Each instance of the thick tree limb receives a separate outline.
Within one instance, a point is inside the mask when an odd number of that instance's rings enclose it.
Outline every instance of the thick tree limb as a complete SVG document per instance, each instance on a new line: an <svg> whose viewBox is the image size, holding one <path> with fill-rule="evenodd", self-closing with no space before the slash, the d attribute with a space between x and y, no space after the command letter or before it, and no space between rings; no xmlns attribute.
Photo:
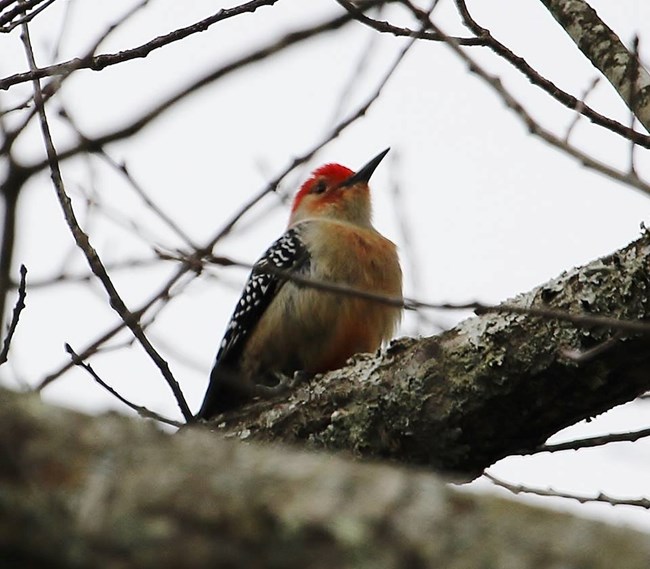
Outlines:
<svg viewBox="0 0 650 569"><path fill-rule="evenodd" d="M403 339L394 343L382 357L360 356L353 365L315 379L284 398L259 402L214 421L215 429L230 436L248 439L302 444L314 448L351 451L362 457L391 459L457 473L470 478L503 456L532 451L558 430L630 400L650 388L648 336L624 338L581 365L565 357L566 349L583 351L621 332L603 327L589 328L529 314L492 313L469 319L439 336L418 340ZM616 253L567 273L506 304L539 308L544 307L578 313L603 314L632 320L645 319L650 315L650 239L647 235Z"/></svg>
<svg viewBox="0 0 650 569"><path fill-rule="evenodd" d="M591 62L610 82L633 113L648 131L650 131L650 75L640 62L638 56L627 49L616 34L598 16L595 10L584 0L540 0L569 35L583 53Z"/></svg>
<svg viewBox="0 0 650 569"><path fill-rule="evenodd" d="M436 475L385 466L360 464L338 457L297 452L280 446L258 446L223 440L192 428L175 437L162 434L147 423L114 416L92 418L41 404L36 397L0 391L0 557L9 567L176 567L274 567L307 569L337 567L375 568L430 567L562 567L601 569L618 567L622 558L627 569L646 569L650 564L650 544L646 535L490 497L464 494L442 484Z"/></svg>

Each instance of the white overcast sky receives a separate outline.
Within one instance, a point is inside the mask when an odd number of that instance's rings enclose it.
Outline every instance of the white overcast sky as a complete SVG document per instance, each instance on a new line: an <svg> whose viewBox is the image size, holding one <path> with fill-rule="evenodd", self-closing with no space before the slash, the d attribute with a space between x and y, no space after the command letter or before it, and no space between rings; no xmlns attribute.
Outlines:
<svg viewBox="0 0 650 569"><path fill-rule="evenodd" d="M640 223L650 224L650 198L596 173L528 134L518 117L443 44L420 42L410 51L367 116L320 152L309 168L334 160L355 169L389 145L393 150L372 179L376 226L403 248L407 295L431 302L498 302L623 246L638 236ZM320 141L333 124L342 93L352 85L343 105L344 117L369 96L406 41L376 34L357 24L293 48L265 63L248 67L194 94L133 138L108 147L115 159L125 160L133 176L197 243L205 242L247 200L298 156ZM331 0L289 0L280 0L276 6L236 18L134 61L98 72L81 70L68 80L49 114L62 102L81 130L90 135L112 130L200 75L293 30L342 10ZM2 368L1 382L14 387L32 386L67 360L62 343L81 349L117 321L99 285L31 289L8 365ZM195 281L161 313L149 335L169 360L193 409L199 406L219 341L247 272L214 268L207 277ZM81 220L104 261L151 256L152 244L170 251L183 244L148 212L121 177L99 160L65 162L62 174ZM491 471L510 481L590 495L602 491L617 497L650 497L650 444L624 444L603 449L500 461ZM598 74L537 0L468 1L477 21L561 88L579 96ZM30 183L21 199L16 267L24 262L34 282L61 269L83 272L84 259L73 247L46 173ZM78 56L135 1L58 0L31 25L38 64L52 63L52 50L69 7L58 60ZM180 417L174 401L152 363L135 347L92 359L97 373L132 400L170 416ZM152 0L148 6L101 45L100 54L129 48L237 3L212 0ZM214 252L251 262L283 231L289 206L273 194L256 207L236 231ZM541 124L562 134L574 117L488 51L473 47L469 53L502 80ZM627 44L639 32L643 60L650 63L650 4L642 0L592 0L591 4ZM92 412L113 409L128 412L79 371L72 371L43 392L45 400ZM647 427L650 402L630 404L561 434L561 439ZM577 127L571 141L598 158L621 168L628 162L628 144L584 120ZM117 288L132 308L150 296L175 268L171 265L153 271L133 270L114 273ZM544 500L540 503L650 529L650 513L628 508ZM17 30L0 38L0 74L4 76L27 69ZM600 112L627 123L630 117L617 95L603 78L588 100ZM18 143L18 156L28 164L44 155L36 124ZM435 19L447 33L463 33L450 0L441 0ZM2 107L24 100L30 89L28 84L0 93ZM75 140L69 129L54 120L55 145L62 150ZM430 319L446 327L465 315L436 311ZM637 168L650 179L648 152L638 149ZM289 177L282 190L291 194L308 172ZM93 195L104 212L88 213L83 195ZM360 72L356 66L372 40L369 63ZM417 330L412 316L405 318L403 334ZM124 220L141 228L140 239ZM393 180L400 180L397 205Z"/></svg>

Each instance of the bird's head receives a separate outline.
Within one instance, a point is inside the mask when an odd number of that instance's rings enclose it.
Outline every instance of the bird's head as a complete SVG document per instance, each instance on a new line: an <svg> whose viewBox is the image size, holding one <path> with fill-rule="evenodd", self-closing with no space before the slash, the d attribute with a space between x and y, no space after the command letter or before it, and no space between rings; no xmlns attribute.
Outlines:
<svg viewBox="0 0 650 569"><path fill-rule="evenodd" d="M294 199L290 217L289 226L308 218L329 218L361 225L371 225L371 208L370 193L368 182L373 172L390 149L386 149L374 158L356 173L346 167L339 164L327 164L316 169L308 180L301 186Z"/></svg>

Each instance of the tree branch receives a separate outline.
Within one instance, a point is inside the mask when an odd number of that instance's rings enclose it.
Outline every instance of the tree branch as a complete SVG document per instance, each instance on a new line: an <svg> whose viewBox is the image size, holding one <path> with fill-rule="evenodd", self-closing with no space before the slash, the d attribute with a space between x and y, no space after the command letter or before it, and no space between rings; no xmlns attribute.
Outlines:
<svg viewBox="0 0 650 569"><path fill-rule="evenodd" d="M650 136L641 133L617 121L599 113L585 103L583 98L579 99L561 89L551 81L540 74L523 58L517 55L493 36L489 30L483 27L474 20L469 11L464 0L455 0L457 7L465 25L478 37L483 38L485 45L519 71L534 85L538 86L563 105L576 111L577 117L584 116L592 122L632 141L636 144L650 149Z"/></svg>
<svg viewBox="0 0 650 569"><path fill-rule="evenodd" d="M18 297L13 312L11 321L0 352L0 366L7 361L12 339L18 324L21 312L25 308L26 288L26 278L27 270L25 266L21 264L20 275L21 273L20 282L18 288Z"/></svg>
<svg viewBox="0 0 650 569"><path fill-rule="evenodd" d="M214 420L213 426L219 433L247 439L305 444L309 447L350 451L367 458L386 458L414 464L423 464L471 478L503 456L530 452L559 430L632 399L650 388L648 337L629 336L581 366L563 356L566 348L584 350L620 332L602 326L586 331L568 323L528 314L486 314L467 320L439 336L419 340L399 339L380 357L358 356L351 366L318 377L289 395L270 401L261 401ZM510 306L577 313L606 314L620 319L643 320L650 317L650 279L646 270L650 260L650 236L645 236L620 251L565 274L506 303Z"/></svg>
<svg viewBox="0 0 650 569"><path fill-rule="evenodd" d="M614 506L620 506L622 505L650 509L650 498L627 499L615 498L602 493L595 496L583 496L571 493L563 492L552 489L535 488L517 484L517 485L506 482L487 472L483 475L496 486L502 487L516 495L521 494L532 494L537 496L563 498L568 499L575 500L582 504L593 502L598 502L607 503Z"/></svg>
<svg viewBox="0 0 650 569"><path fill-rule="evenodd" d="M467 494L445 485L433 474L394 467L356 463L340 457L303 453L277 445L265 447L222 440L194 428L175 436L164 435L147 423L114 416L92 418L42 404L37 397L0 392L0 446L3 456L0 479L0 550L19 567L69 567L194 568L271 567L310 569L353 566L359 569L421 567L587 567L594 569L617 567L624 558L626 569L646 569L650 564L650 545L647 535L493 497Z"/></svg>

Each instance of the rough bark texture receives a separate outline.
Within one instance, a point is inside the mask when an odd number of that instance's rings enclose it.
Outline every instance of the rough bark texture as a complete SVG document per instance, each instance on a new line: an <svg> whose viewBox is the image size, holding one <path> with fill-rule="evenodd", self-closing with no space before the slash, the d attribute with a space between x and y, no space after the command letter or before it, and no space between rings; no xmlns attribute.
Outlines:
<svg viewBox="0 0 650 569"><path fill-rule="evenodd" d="M595 11L583 0L540 0L569 35L583 53L591 62L610 82L644 127L650 132L650 76L634 54L629 52L615 33L600 19Z"/></svg>
<svg viewBox="0 0 650 569"><path fill-rule="evenodd" d="M386 459L426 466L471 478L500 458L535 448L558 430L630 400L650 387L648 336L622 339L600 355L581 365L562 356L565 349L586 350L612 337L612 330L578 328L574 324L536 316L507 313L491 313L466 320L453 329L433 338L396 341L381 358L359 356L353 365L312 380L284 398L256 403L225 417L217 418L211 427L227 435L242 439L297 443L313 448L351 451L361 457ZM559 309L573 313L601 314L634 320L647 318L650 312L650 239L647 235L614 254L571 271L508 303L522 306Z"/></svg>
<svg viewBox="0 0 650 569"><path fill-rule="evenodd" d="M282 446L246 445L192 429L175 436L162 434L149 424L112 415L92 418L44 405L35 397L0 391L0 557L3 567L73 567L134 568L139 567L290 568L350 567L379 569L396 567L513 568L611 569L623 561L626 569L646 569L650 564L650 541L642 534L494 498L464 494L444 485L435 475L401 468L359 464L342 458L294 451Z"/></svg>

